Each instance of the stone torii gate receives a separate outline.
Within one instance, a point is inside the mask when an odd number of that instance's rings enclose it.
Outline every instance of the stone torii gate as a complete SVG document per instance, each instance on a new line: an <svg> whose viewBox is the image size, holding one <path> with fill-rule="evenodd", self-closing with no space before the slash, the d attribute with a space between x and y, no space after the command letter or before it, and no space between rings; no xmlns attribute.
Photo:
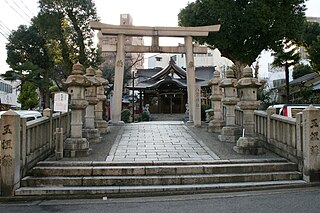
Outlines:
<svg viewBox="0 0 320 213"><path fill-rule="evenodd" d="M121 123L121 111L124 69L125 53L175 53L186 54L187 74L188 97L189 115L189 121L194 122L195 126L201 126L201 119L200 112L196 112L195 93L195 70L193 53L203 54L207 54L207 47L195 46L192 42L192 37L204 37L208 36L209 32L218 32L220 28L220 25L216 25L196 27L156 27L121 25L115 25L105 24L98 22L89 22L92 29L101 31L102 35L110 35L117 36L117 47L106 51L111 52L116 52L115 74L114 85L114 94L112 103L111 120L112 124L117 124ZM124 44L126 36L135 37L139 37L143 36L148 37L152 37L152 42L151 46L131 45ZM186 44L177 46L159 46L159 37L183 37Z"/></svg>

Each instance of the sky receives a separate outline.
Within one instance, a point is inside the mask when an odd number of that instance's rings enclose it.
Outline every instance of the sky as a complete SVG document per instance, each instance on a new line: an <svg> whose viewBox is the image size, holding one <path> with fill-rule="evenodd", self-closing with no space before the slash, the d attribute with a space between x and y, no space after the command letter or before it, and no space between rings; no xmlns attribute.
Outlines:
<svg viewBox="0 0 320 213"><path fill-rule="evenodd" d="M130 14L133 19L133 25L142 26L178 26L178 20L177 16L181 9L187 6L188 2L192 2L195 0L140 0L136 1L130 0L93 0L96 5L98 15L100 18L102 23L113 24L120 24L120 14ZM9 68L5 61L7 59L5 46L7 42L7 38L11 30L16 30L19 25L30 25L30 19L38 13L38 0L0 0L0 73L4 73ZM308 0L306 3L307 7L306 16L320 17L320 0ZM160 40L160 45L176 45L182 40L178 39L173 39L167 40ZM264 63L268 63L271 58L266 58ZM265 65L261 64L260 69L265 69Z"/></svg>

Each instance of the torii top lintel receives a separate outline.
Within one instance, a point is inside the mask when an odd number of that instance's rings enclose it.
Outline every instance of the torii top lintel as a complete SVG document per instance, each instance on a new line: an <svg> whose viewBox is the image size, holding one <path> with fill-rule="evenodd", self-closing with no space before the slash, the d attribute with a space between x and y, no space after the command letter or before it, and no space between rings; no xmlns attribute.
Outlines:
<svg viewBox="0 0 320 213"><path fill-rule="evenodd" d="M103 35L114 35L123 34L129 36L148 36L171 37L182 37L189 36L204 37L208 36L209 32L218 32L220 29L220 25L215 25L195 27L153 27L141 26L119 25L113 25L101 23L102 22L91 21L90 24L91 28L95 30L100 30Z"/></svg>

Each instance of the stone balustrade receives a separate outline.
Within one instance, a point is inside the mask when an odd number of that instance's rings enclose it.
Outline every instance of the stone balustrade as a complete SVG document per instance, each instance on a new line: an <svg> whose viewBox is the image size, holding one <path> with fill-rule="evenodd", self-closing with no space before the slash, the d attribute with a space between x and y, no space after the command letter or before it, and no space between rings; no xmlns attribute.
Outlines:
<svg viewBox="0 0 320 213"><path fill-rule="evenodd" d="M25 118L22 118L13 111L8 111L1 116L1 130L2 134L0 134L1 145L0 154L0 194L3 196L13 196L14 191L20 184L20 179L26 175L28 171L40 161L43 160L53 154L55 150L55 130L60 124L64 131L63 137L65 138L69 137L70 127L70 113L62 113L60 117L60 113L52 114L51 109L45 109L43 113L44 117L31 121L27 122Z"/></svg>
<svg viewBox="0 0 320 213"><path fill-rule="evenodd" d="M275 110L271 108L266 111L255 111L255 131L258 138L261 144L268 149L287 159L288 159L298 164L300 168L302 168L303 162L302 131L303 133L302 124L302 113L298 113L296 118L292 118L279 115L275 114Z"/></svg>
<svg viewBox="0 0 320 213"><path fill-rule="evenodd" d="M319 182L320 180L320 136L320 111L312 106L297 114L295 119L275 114L275 109L268 109L267 112L263 111L255 111L255 132L259 139L260 144L268 149L289 160L298 164L301 171L303 171L304 179L308 182Z"/></svg>

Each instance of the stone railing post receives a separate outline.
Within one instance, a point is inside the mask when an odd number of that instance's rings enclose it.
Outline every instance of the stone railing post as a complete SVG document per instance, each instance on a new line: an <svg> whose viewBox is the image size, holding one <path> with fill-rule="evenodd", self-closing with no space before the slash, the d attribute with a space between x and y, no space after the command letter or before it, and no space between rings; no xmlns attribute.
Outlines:
<svg viewBox="0 0 320 213"><path fill-rule="evenodd" d="M209 86L211 86L211 94L210 98L213 111L213 119L210 119L207 130L209 132L220 133L224 123L222 116L222 103L221 101L223 96L222 92L222 88L219 85L220 81L221 83L220 72L216 70L213 74L213 78L209 82Z"/></svg>
<svg viewBox="0 0 320 213"><path fill-rule="evenodd" d="M276 109L274 108L268 108L266 112L267 112L267 124L266 129L267 127L267 131L266 133L267 137L266 139L269 144L270 142L272 132L272 130L274 131L273 127L271 125L271 116L274 114L276 114Z"/></svg>
<svg viewBox="0 0 320 213"><path fill-rule="evenodd" d="M1 131L0 138L1 136L0 158L1 162L0 167L0 186L1 196L14 196L14 192L20 185L21 174L20 161L21 158L20 153L20 115L10 109L8 112L4 113L1 117Z"/></svg>
<svg viewBox="0 0 320 213"><path fill-rule="evenodd" d="M304 113L300 112L296 114L296 142L297 156L299 160L302 159L301 162L303 159L303 124L303 114ZM300 164L299 166L301 166Z"/></svg>
<svg viewBox="0 0 320 213"><path fill-rule="evenodd" d="M48 136L49 141L49 145L50 149L54 149L55 146L53 142L53 137L54 139L53 132L53 123L52 119L53 111L51 109L47 108L43 110L43 116L45 116L49 118L49 126L50 124L49 131L49 138Z"/></svg>
<svg viewBox="0 0 320 213"><path fill-rule="evenodd" d="M247 66L244 70L243 75L244 77L240 79L237 83L237 87L239 92L240 97L240 101L237 105L243 110L243 135L239 139L236 146L234 148L235 151L241 154L264 154L264 149L258 146L258 142L255 137L254 126L254 112L259 104L259 101L257 101L257 92L258 88L262 86L262 85L257 78L253 78L253 69Z"/></svg>
<svg viewBox="0 0 320 213"><path fill-rule="evenodd" d="M97 88L97 94L98 102L96 106L95 107L95 127L99 129L100 133L108 133L108 123L104 120L103 119L103 104L106 100L108 98L106 98L104 86L108 84L108 82L107 80L103 78L103 74L101 70L98 69L96 72L96 77L100 84Z"/></svg>
<svg viewBox="0 0 320 213"><path fill-rule="evenodd" d="M63 82L68 88L68 92L71 96L71 103L70 107L71 111L71 131L70 138L65 139L64 148L64 153L66 157L71 157L84 156L89 155L90 151L89 145L89 141L85 138L82 137L83 115L83 110L88 106L88 102L85 98L85 88L92 84L83 74L83 66L79 63L73 65L73 69L71 75L68 76L67 80Z"/></svg>
<svg viewBox="0 0 320 213"><path fill-rule="evenodd" d="M238 138L239 138L241 133L239 129L235 124L235 107L239 100L237 96L237 90L235 86L237 81L234 77L234 72L230 69L226 71L226 78L221 81L219 85L222 88L224 88L224 96L222 99L222 103L224 104L226 111L226 119L225 117L226 126L223 127L219 136L219 140L221 141L228 142L236 142Z"/></svg>
<svg viewBox="0 0 320 213"><path fill-rule="evenodd" d="M312 106L310 106L303 111L303 149L303 153L304 161L303 172L304 180L308 182L320 182L320 110Z"/></svg>
<svg viewBox="0 0 320 213"><path fill-rule="evenodd" d="M90 81L92 82L92 86L86 87L85 93L85 97L88 102L89 105L86 107L85 112L85 127L83 130L83 135L88 139L90 143L97 143L101 142L101 139L99 130L95 127L95 106L98 102L97 93L97 87L100 86L100 83L95 76L95 70L91 67L90 67L86 69L86 73L85 77Z"/></svg>

